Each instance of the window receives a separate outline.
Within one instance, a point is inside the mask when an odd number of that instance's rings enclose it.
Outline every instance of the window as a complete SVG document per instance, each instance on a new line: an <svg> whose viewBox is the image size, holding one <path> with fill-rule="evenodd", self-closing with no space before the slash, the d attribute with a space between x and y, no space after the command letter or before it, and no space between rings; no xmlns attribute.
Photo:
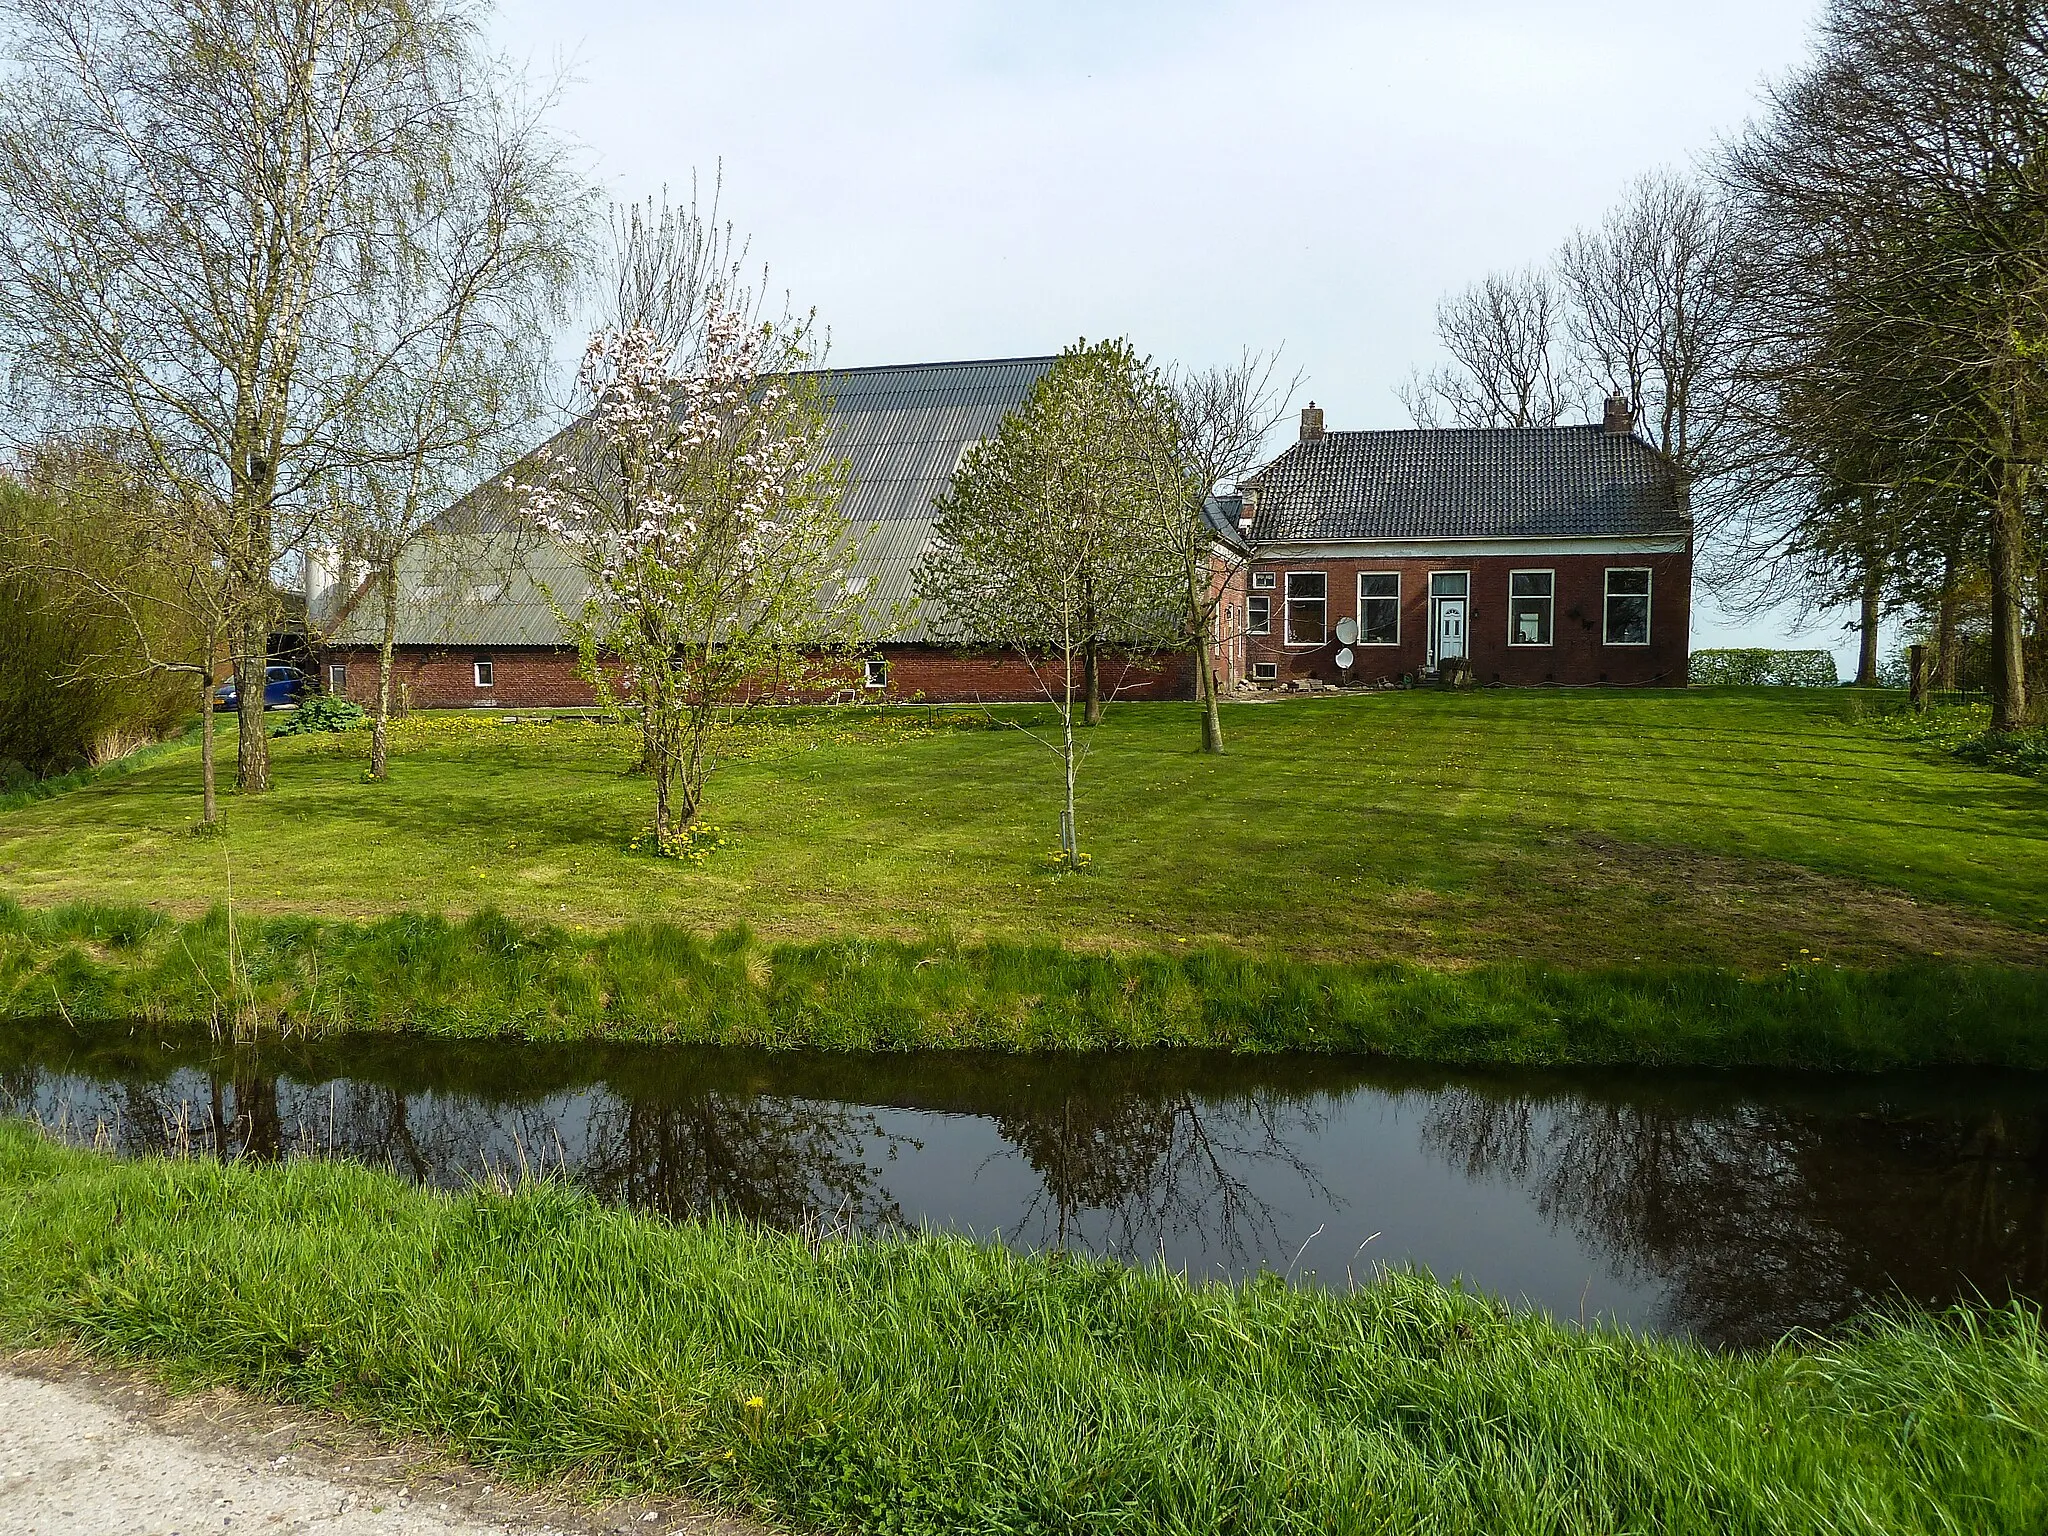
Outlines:
<svg viewBox="0 0 2048 1536"><path fill-rule="evenodd" d="M1327 639L1326 573L1319 572L1288 572L1287 577L1286 600L1286 643L1291 646L1321 646Z"/></svg>
<svg viewBox="0 0 2048 1536"><path fill-rule="evenodd" d="M887 687L888 679L888 663L886 659L872 658L865 661L865 686L870 689L883 689Z"/></svg>
<svg viewBox="0 0 2048 1536"><path fill-rule="evenodd" d="M1511 646L1548 646L1552 644L1554 597L1554 571L1510 571L1509 629L1508 642Z"/></svg>
<svg viewBox="0 0 2048 1536"><path fill-rule="evenodd" d="M1269 662L1253 663L1253 677L1255 681L1277 681L1277 663Z"/></svg>
<svg viewBox="0 0 2048 1536"><path fill-rule="evenodd" d="M330 694L338 697L345 694L347 679L347 664L337 663L330 663L327 669L328 690Z"/></svg>
<svg viewBox="0 0 2048 1536"><path fill-rule="evenodd" d="M1397 645L1399 638L1399 573L1368 573L1359 575L1359 643L1365 645Z"/></svg>
<svg viewBox="0 0 2048 1536"><path fill-rule="evenodd" d="M1437 598L1461 598L1468 595L1468 573L1463 571L1440 571L1431 573L1430 596Z"/></svg>
<svg viewBox="0 0 2048 1536"><path fill-rule="evenodd" d="M488 688L494 686L494 668L492 658L480 657L473 662L475 687Z"/></svg>
<svg viewBox="0 0 2048 1536"><path fill-rule="evenodd" d="M1276 574L1270 570L1253 571L1251 578L1251 588L1256 591L1273 591L1276 586Z"/></svg>
<svg viewBox="0 0 2048 1536"><path fill-rule="evenodd" d="M1251 595L1247 602L1247 634L1261 636L1271 633L1271 597L1266 595Z"/></svg>
<svg viewBox="0 0 2048 1536"><path fill-rule="evenodd" d="M1606 570L1605 583L1604 642L1608 645L1648 645L1650 641L1651 571L1646 568L1622 568Z"/></svg>

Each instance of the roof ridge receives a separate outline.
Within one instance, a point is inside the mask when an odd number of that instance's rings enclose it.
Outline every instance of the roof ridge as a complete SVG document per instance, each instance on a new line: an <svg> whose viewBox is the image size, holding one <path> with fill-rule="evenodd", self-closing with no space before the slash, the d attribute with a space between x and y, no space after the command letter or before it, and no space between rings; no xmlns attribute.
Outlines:
<svg viewBox="0 0 2048 1536"><path fill-rule="evenodd" d="M947 368L1010 366L1041 363L1049 365L1058 360L1056 354L1018 356L843 367L832 366L798 371L800 375L840 375L858 373L896 373Z"/></svg>

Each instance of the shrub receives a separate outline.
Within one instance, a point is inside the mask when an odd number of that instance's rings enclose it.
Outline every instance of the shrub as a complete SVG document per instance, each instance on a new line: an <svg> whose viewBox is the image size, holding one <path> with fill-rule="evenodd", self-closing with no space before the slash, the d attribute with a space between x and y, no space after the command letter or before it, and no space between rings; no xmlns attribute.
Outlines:
<svg viewBox="0 0 2048 1536"><path fill-rule="evenodd" d="M1833 687L1839 682L1833 653L1826 650L1774 650L1759 647L1694 651L1689 662L1690 683L1695 686L1798 686Z"/></svg>
<svg viewBox="0 0 2048 1536"><path fill-rule="evenodd" d="M362 727L369 718L367 712L359 705L349 700L328 695L313 695L304 698L298 709L288 714L270 733L277 736L313 733L339 733Z"/></svg>

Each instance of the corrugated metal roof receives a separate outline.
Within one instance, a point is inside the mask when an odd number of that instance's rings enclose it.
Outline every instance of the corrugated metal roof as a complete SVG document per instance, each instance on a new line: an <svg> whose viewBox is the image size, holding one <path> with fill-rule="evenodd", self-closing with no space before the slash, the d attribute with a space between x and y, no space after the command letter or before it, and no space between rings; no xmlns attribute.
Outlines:
<svg viewBox="0 0 2048 1536"><path fill-rule="evenodd" d="M1259 493L1254 535L1261 543L1498 537L1639 536L1681 533L1688 528L1672 471L1655 449L1638 438L1593 425L1549 428L1443 429L1332 432L1320 439L1297 443L1243 484Z"/></svg>
<svg viewBox="0 0 2048 1536"><path fill-rule="evenodd" d="M935 521L934 500L946 489L966 448L994 435L1003 417L1022 405L1053 360L1052 356L820 371L818 375L828 400L827 458L846 460L849 478L839 504L859 549L852 575L867 580L866 595L878 613L896 619L887 638L910 641L929 637L915 611L915 579ZM588 585L561 549L544 544L525 551L511 549L499 474L468 493L444 515L450 530L482 529L502 540L496 559L465 538L460 582L447 575L452 539L439 549L431 536L410 550L401 570L399 644L475 647L563 644L565 640L543 593L543 584L567 610L580 606ZM382 629L375 601L359 602L329 638L336 644L375 644ZM574 426L551 441L574 440Z"/></svg>

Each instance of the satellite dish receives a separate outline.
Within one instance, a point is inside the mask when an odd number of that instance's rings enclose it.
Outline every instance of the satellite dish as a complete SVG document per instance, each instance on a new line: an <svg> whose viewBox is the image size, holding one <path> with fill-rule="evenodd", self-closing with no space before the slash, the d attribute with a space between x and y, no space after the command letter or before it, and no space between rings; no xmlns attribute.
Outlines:
<svg viewBox="0 0 2048 1536"><path fill-rule="evenodd" d="M1346 670L1351 668L1355 660L1354 653L1347 647L1338 651L1334 659L1339 669Z"/></svg>
<svg viewBox="0 0 2048 1536"><path fill-rule="evenodd" d="M1350 617L1340 618L1336 627L1336 636L1340 644L1347 646L1354 644L1359 637L1357 619ZM1341 666L1349 663L1340 663Z"/></svg>

